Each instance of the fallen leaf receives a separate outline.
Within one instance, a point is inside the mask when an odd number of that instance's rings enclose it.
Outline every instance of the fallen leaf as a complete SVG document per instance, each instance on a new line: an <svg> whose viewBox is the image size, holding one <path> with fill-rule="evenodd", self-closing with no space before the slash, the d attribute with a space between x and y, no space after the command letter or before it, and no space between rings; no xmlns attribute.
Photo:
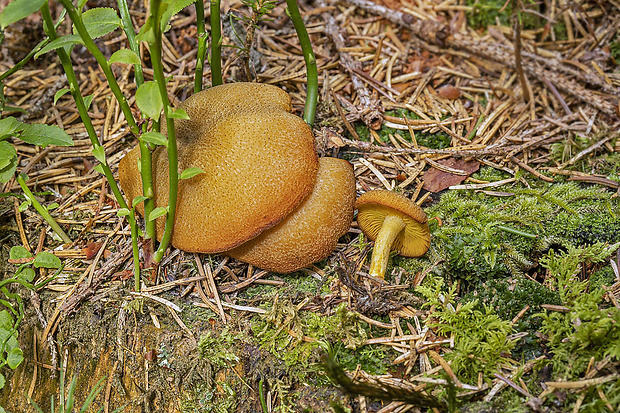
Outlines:
<svg viewBox="0 0 620 413"><path fill-rule="evenodd" d="M443 98L450 100L456 100L456 99L460 98L461 94L459 89L452 85L448 85L441 86L437 91L438 95Z"/></svg>
<svg viewBox="0 0 620 413"><path fill-rule="evenodd" d="M97 254L102 246L102 242L92 242L88 244L87 243L86 247L81 249L81 251L85 256L85 260L90 260L94 258Z"/></svg>
<svg viewBox="0 0 620 413"><path fill-rule="evenodd" d="M480 164L476 161L468 161L461 159L449 158L451 159L441 160L436 163L454 169L465 171L469 175L458 175L442 171L433 167L424 173L424 189L430 192L436 193L448 188L448 187L462 183L468 176L479 169Z"/></svg>

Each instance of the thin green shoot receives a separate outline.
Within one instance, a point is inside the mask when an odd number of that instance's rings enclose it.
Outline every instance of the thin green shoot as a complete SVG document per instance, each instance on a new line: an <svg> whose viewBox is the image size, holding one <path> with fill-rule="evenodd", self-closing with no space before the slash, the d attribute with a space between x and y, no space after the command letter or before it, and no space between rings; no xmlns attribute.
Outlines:
<svg viewBox="0 0 620 413"><path fill-rule="evenodd" d="M20 173L17 177L17 181L23 191L26 198L32 205L35 209L45 220L51 227L58 236L67 244L72 242L72 241L50 214L47 209L38 202L33 194L28 187L25 181L25 175Z"/></svg>
<svg viewBox="0 0 620 413"><path fill-rule="evenodd" d="M194 85L194 93L199 93L202 89L203 85L202 85L204 69L204 65L206 54L206 47L208 36L206 32L205 23L204 5L203 0L195 0L197 31L198 41Z"/></svg>
<svg viewBox="0 0 620 413"><path fill-rule="evenodd" d="M160 94L162 100L168 135L168 143L167 148L169 164L169 181L168 210L165 223L165 227L160 244L153 257L154 262L160 262L171 240L175 217L179 176L178 175L178 158L176 137L174 120L171 116L172 111L167 91L167 85L163 70L162 61L162 35L160 22L161 18L160 8L161 4L161 0L152 0L151 5L150 17L152 21L153 36L150 37L149 43L152 59L154 77L157 82Z"/></svg>
<svg viewBox="0 0 620 413"><path fill-rule="evenodd" d="M222 42L220 12L220 0L211 0L210 5L211 40L211 56L210 60L212 80L212 86L215 86L223 84L221 64L221 52Z"/></svg>
<svg viewBox="0 0 620 413"><path fill-rule="evenodd" d="M307 31L295 0L286 0L288 11L298 36L306 64L307 84L307 94L303 117L304 121L312 127L315 118L316 108L318 101L318 71L315 56L313 52L311 42Z"/></svg>
<svg viewBox="0 0 620 413"><path fill-rule="evenodd" d="M75 102L81 119L85 127L94 151L103 149L99 141L80 90L79 84L69 56L67 52L63 47L56 50L66 75L72 96ZM105 152L101 164L101 168L116 200L119 204L121 208L128 208L127 204L124 199L121 193L115 178L105 158ZM44 30L46 34L52 41L58 37L51 15L48 2L45 2L40 10L44 21ZM129 216L129 224L132 229L137 226L134 216ZM134 248L133 262L139 262L139 256ZM137 245L137 237L132 239L132 244ZM139 272L135 276L140 277Z"/></svg>

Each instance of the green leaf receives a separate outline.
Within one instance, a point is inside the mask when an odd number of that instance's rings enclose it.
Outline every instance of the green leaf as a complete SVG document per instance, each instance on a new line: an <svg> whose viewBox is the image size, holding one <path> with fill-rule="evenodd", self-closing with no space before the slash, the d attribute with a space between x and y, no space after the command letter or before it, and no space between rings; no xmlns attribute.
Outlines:
<svg viewBox="0 0 620 413"><path fill-rule="evenodd" d="M121 49L112 54L109 60L110 64L114 63L137 64L141 64L140 59L136 53L129 49Z"/></svg>
<svg viewBox="0 0 620 413"><path fill-rule="evenodd" d="M7 26L24 18L38 11L45 2L45 0L14 0L6 6L0 15L0 30L4 30Z"/></svg>
<svg viewBox="0 0 620 413"><path fill-rule="evenodd" d="M171 18L182 10L195 2L194 0L172 0L172 1L162 15L160 25L162 32L166 32L170 29L170 25L168 24Z"/></svg>
<svg viewBox="0 0 620 413"><path fill-rule="evenodd" d="M152 27L153 26L152 21L152 16L149 16L137 35L136 36L136 40L139 42L145 41L147 42L151 42L155 40L154 37L154 33Z"/></svg>
<svg viewBox="0 0 620 413"><path fill-rule="evenodd" d="M169 114L169 117L175 119L185 119L189 120L190 119L188 115L184 109L180 108L173 111Z"/></svg>
<svg viewBox="0 0 620 413"><path fill-rule="evenodd" d="M88 10L82 14L83 23L88 33L93 39L101 37L112 32L121 26L121 20L113 8L100 7ZM72 33L77 34L75 25Z"/></svg>
<svg viewBox="0 0 620 413"><path fill-rule="evenodd" d="M167 208L161 207L156 207L149 215L148 220L151 221L152 221L164 215L168 212Z"/></svg>
<svg viewBox="0 0 620 413"><path fill-rule="evenodd" d="M24 359L22 350L18 347L15 347L8 353L7 358L7 363L10 368L13 369L17 368L22 362Z"/></svg>
<svg viewBox="0 0 620 413"><path fill-rule="evenodd" d="M103 164L103 162L104 164L106 159L105 150L103 146L99 146L95 148L92 151L93 156Z"/></svg>
<svg viewBox="0 0 620 413"><path fill-rule="evenodd" d="M94 94L93 94L83 97L83 100L86 108L88 109L90 106L94 98Z"/></svg>
<svg viewBox="0 0 620 413"><path fill-rule="evenodd" d="M15 148L9 142L5 141L0 141L0 169L4 168L11 163L11 162L17 155Z"/></svg>
<svg viewBox="0 0 620 413"><path fill-rule="evenodd" d="M145 133L140 136L140 139L146 142L148 142L156 145L167 146L168 142L168 140L166 136L159 132L150 131Z"/></svg>
<svg viewBox="0 0 620 413"><path fill-rule="evenodd" d="M29 200L22 202L18 208L19 212L23 212L28 209L28 208L31 204L31 201Z"/></svg>
<svg viewBox="0 0 620 413"><path fill-rule="evenodd" d="M55 202L47 206L47 210L49 211L55 209L59 207L59 204Z"/></svg>
<svg viewBox="0 0 620 413"><path fill-rule="evenodd" d="M57 91L54 96L53 103L55 106L60 97L71 91L67 88L64 88Z"/></svg>
<svg viewBox="0 0 620 413"><path fill-rule="evenodd" d="M48 252L43 251L38 253L33 263L36 268L44 267L45 268L58 268L62 265L60 259L53 254Z"/></svg>
<svg viewBox="0 0 620 413"><path fill-rule="evenodd" d="M36 275L34 270L30 267L23 267L17 274L18 278L23 280L29 282L29 283L33 281Z"/></svg>
<svg viewBox="0 0 620 413"><path fill-rule="evenodd" d="M10 143L5 141L0 141L0 182L5 183L9 181L14 175L17 167L17 153L14 147Z"/></svg>
<svg viewBox="0 0 620 413"><path fill-rule="evenodd" d="M125 216L128 216L130 213L129 209L125 208L120 208L117 212L117 216L121 217Z"/></svg>
<svg viewBox="0 0 620 413"><path fill-rule="evenodd" d="M9 164L3 168L0 169L0 183L5 183L9 181L14 175L17 168L17 157L16 157L12 160L11 160Z"/></svg>
<svg viewBox="0 0 620 413"><path fill-rule="evenodd" d="M20 137L21 140L27 143L33 144L44 148L48 145L67 146L73 146L74 143L71 137L63 130L56 125L36 124L31 124L26 126Z"/></svg>
<svg viewBox="0 0 620 413"><path fill-rule="evenodd" d="M5 382L6 382L5 378L0 372L0 389L1 389L5 386Z"/></svg>
<svg viewBox="0 0 620 413"><path fill-rule="evenodd" d="M105 175L103 168L103 165L101 164L96 165L93 169L93 170L98 172L104 175Z"/></svg>
<svg viewBox="0 0 620 413"><path fill-rule="evenodd" d="M82 38L78 35L65 35L67 36L62 36L50 42L35 54L34 57L36 59L40 56L54 50L64 47L69 46L73 46L77 44L83 44Z"/></svg>
<svg viewBox="0 0 620 413"><path fill-rule="evenodd" d="M134 198L132 202L132 207L134 207L144 201L150 198L147 197L145 196L138 196Z"/></svg>
<svg viewBox="0 0 620 413"><path fill-rule="evenodd" d="M13 135L17 132L24 129L24 127L27 125L19 121L13 117L8 117L0 120L0 138L1 138L7 135Z"/></svg>
<svg viewBox="0 0 620 413"><path fill-rule="evenodd" d="M14 246L10 248L9 258L14 260L33 257L32 256L32 255L25 247L21 246Z"/></svg>
<svg viewBox="0 0 620 413"><path fill-rule="evenodd" d="M1 330L10 331L13 327L14 322L13 318L10 313L6 310L2 310L1 312L0 310L0 328Z"/></svg>
<svg viewBox="0 0 620 413"><path fill-rule="evenodd" d="M195 167L191 167L186 169L181 172L180 179L189 179L199 174L205 173L201 168Z"/></svg>
<svg viewBox="0 0 620 413"><path fill-rule="evenodd" d="M148 116L154 119L159 119L163 106L162 99L158 89L158 85L156 81L148 81L141 85L136 92L135 99L138 108Z"/></svg>

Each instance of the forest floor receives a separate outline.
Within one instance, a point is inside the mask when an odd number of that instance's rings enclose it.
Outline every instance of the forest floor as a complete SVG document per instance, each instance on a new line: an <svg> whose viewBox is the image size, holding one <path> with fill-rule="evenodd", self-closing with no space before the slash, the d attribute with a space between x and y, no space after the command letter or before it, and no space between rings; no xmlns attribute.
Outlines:
<svg viewBox="0 0 620 413"><path fill-rule="evenodd" d="M34 411L26 395L48 412L52 394L58 399L61 373L77 379L76 400L79 405L101 379L102 389L95 400L96 410L211 412L413 412L426 411L509 412L617 412L620 407L620 136L620 1L570 0L544 2L449 0L351 0L301 4L319 68L319 104L314 129L319 155L345 158L354 165L358 194L380 188L397 191L414 200L427 211L432 235L430 251L422 258L391 257L385 282L367 275L371 244L354 223L329 258L294 274L273 274L220 255L191 254L172 248L156 270L144 269L142 292L133 292L130 230L102 175L95 171L91 145L70 94L54 98L68 84L55 53L44 54L4 80L6 103L23 111L3 112L24 122L56 124L73 137L75 146L42 148L16 141L20 172L29 174L27 184L44 205L59 204L51 213L73 241L63 246L35 210L19 208L24 196L15 180L5 183L0 200L0 262L3 280L14 276L19 262L9 259L11 246L54 253L65 266L52 281L37 291L11 287L6 293L18 292L26 305L18 333L24 360L16 369L2 368L7 383L0 394L0 407L11 412ZM304 112L306 74L301 48L282 2L257 26L248 59L243 55L247 6L235 0L222 2L224 45L223 62L224 83L253 80L278 86L292 95L294 114ZM113 170L135 142L103 75L85 48L77 46L71 54L84 95L93 95L89 112ZM173 105L192 95L197 41L195 12L191 5L173 18L163 46L164 68ZM45 37L38 12L8 28L0 50L0 73L9 69ZM118 63L112 69L135 112L133 67ZM126 45L126 37L118 30L96 41L106 57ZM145 24L145 3L129 4L137 28ZM36 279L45 281L54 273L41 267ZM88 6L115 6L114 2L88 2ZM69 34L71 25L63 23L58 32ZM57 4L51 4L54 18L61 12ZM211 86L208 65L203 84Z"/></svg>

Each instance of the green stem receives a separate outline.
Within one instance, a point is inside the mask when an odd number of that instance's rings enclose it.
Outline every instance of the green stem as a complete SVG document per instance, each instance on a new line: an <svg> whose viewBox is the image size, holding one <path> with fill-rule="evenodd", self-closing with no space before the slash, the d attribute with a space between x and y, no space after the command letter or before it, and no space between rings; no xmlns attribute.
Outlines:
<svg viewBox="0 0 620 413"><path fill-rule="evenodd" d="M506 232L532 239L537 238L537 235L518 230L510 227L508 227L501 225L497 225L497 229L498 228Z"/></svg>
<svg viewBox="0 0 620 413"><path fill-rule="evenodd" d="M166 219L164 232L159 246L154 255L153 260L156 262L160 262L171 240L176 210L178 182L178 158L176 137L174 124L174 120L170 116L171 112L171 108L167 90L167 86L162 64L162 35L160 22L161 18L159 9L161 4L161 0L151 0L151 17L153 21L152 27L154 40L149 43L154 74L154 78L157 82L162 100L168 135L168 143L167 148L169 164L169 185L168 208ZM148 220L148 216L144 217Z"/></svg>
<svg viewBox="0 0 620 413"><path fill-rule="evenodd" d="M70 88L71 93L81 118L94 149L96 149L101 146L98 140L97 135L86 107L80 90L79 83L76 76L69 56L63 47L56 50L66 75ZM129 209L115 179L113 174L106 160L100 164L107 181L115 197L121 208ZM51 41L58 38L51 15L47 0L40 9L44 20L44 30ZM133 234L134 227L137 234L137 225L134 217L130 215L128 219ZM139 262L139 255L134 251L133 258L135 262ZM137 237L132 237L132 244L137 246Z"/></svg>
<svg viewBox="0 0 620 413"><path fill-rule="evenodd" d="M206 45L208 37L206 33L205 24L204 5L203 0L195 0L197 29L198 43L195 74L194 93L199 93L202 89L202 84L204 69L204 62L206 54Z"/></svg>
<svg viewBox="0 0 620 413"><path fill-rule="evenodd" d="M211 57L210 61L212 78L212 86L223 85L223 81L221 67L221 47L222 43L220 13L220 0L210 0L210 13L211 35Z"/></svg>
<svg viewBox="0 0 620 413"><path fill-rule="evenodd" d="M44 39L35 46L35 48L30 51L25 57L12 67L0 75L0 81L2 81L16 72L22 68L34 55L50 41L49 39Z"/></svg>
<svg viewBox="0 0 620 413"><path fill-rule="evenodd" d="M139 140L141 167L141 173L143 192L149 198L144 202L145 216L149 215L155 207L152 187L152 153L146 142ZM139 44L136 39L135 32L129 11L127 0L117 0L123 29L127 37L130 49L141 59ZM141 64L134 64L135 82L138 88L144 83L144 78ZM145 221L145 239L154 239L156 230L154 221ZM147 123L144 123L142 132L146 131Z"/></svg>
<svg viewBox="0 0 620 413"><path fill-rule="evenodd" d="M37 211L60 237L64 243L71 243L72 241L68 236L61 228L58 224L49 213L47 209L42 206L36 199L26 184L23 173L17 176L17 180L24 193L25 197L31 202L33 206Z"/></svg>
<svg viewBox="0 0 620 413"><path fill-rule="evenodd" d="M318 101L318 71L315 56L313 52L309 36L295 0L286 0L288 10L298 36L306 64L307 80L307 96L304 111L303 120L312 127L314 122L317 103Z"/></svg>
<svg viewBox="0 0 620 413"><path fill-rule="evenodd" d="M132 249L134 260L133 259L134 269L134 291L139 292L141 288L140 268L139 255L139 250L137 241L138 237L138 227L139 226L135 225L130 226L131 231L132 245ZM129 216L130 222L133 221L135 224L135 208L131 208ZM133 242L134 239L137 242Z"/></svg>
<svg viewBox="0 0 620 413"><path fill-rule="evenodd" d="M117 2L122 22L122 26L127 38L130 49L140 58L140 54L139 43L136 41L134 28L129 11L127 0L118 0ZM144 83L143 73L141 64L135 64L134 67L136 85L139 87Z"/></svg>
<svg viewBox="0 0 620 413"><path fill-rule="evenodd" d="M111 91L117 100L122 111L130 127L131 132L137 137L141 133L134 118L126 98L122 92L106 58L96 45L94 41L87 31L82 19L81 15L73 5L70 0L58 0L67 11L75 27L75 29L83 41L85 46L97 61L105 76Z"/></svg>

